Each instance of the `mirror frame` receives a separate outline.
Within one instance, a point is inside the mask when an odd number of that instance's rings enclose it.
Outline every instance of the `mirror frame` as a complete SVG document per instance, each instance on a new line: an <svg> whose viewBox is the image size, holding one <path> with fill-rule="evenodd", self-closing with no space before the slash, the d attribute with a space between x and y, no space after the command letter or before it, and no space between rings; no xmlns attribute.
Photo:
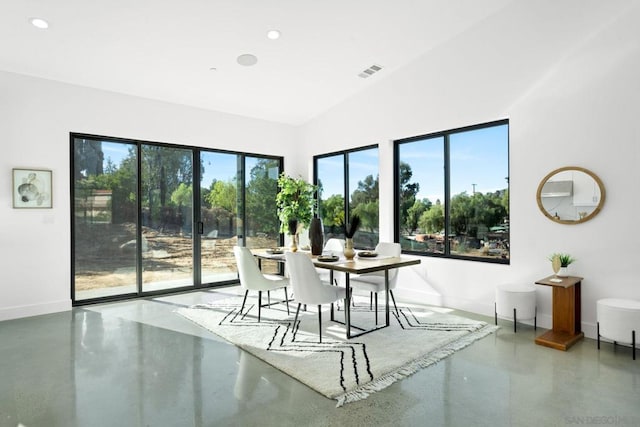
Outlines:
<svg viewBox="0 0 640 427"><path fill-rule="evenodd" d="M546 217L554 222L562 224L568 224L570 225L583 223L590 220L598 214L602 208L604 204L606 196L605 187L599 177L589 170L578 166L568 166L553 170L542 179L538 187L536 197L538 206L540 210ZM558 219L546 211L542 203L542 199L541 195L544 184L555 174L569 170L582 172L590 176L595 181L599 188L601 196L598 204L590 214L578 220L568 220Z"/></svg>

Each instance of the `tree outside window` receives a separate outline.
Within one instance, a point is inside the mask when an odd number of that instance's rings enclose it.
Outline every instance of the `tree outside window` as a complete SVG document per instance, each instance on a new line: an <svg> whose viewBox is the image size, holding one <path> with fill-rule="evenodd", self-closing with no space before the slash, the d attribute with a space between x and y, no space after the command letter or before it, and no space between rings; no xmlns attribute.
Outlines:
<svg viewBox="0 0 640 427"><path fill-rule="evenodd" d="M508 135L508 120L500 121L400 140L395 142L396 170L396 197L398 201L396 209L396 234L405 252L495 262L508 263L510 252L509 242Z"/></svg>

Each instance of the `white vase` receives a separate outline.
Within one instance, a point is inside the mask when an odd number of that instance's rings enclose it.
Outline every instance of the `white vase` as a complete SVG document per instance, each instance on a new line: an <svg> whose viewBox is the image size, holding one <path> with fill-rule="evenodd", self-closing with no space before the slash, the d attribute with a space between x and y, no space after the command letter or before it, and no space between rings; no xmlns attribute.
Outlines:
<svg viewBox="0 0 640 427"><path fill-rule="evenodd" d="M353 259L355 255L355 251L353 245L353 239L351 238L346 238L345 241L344 255L346 259L351 260Z"/></svg>
<svg viewBox="0 0 640 427"><path fill-rule="evenodd" d="M569 276L568 267L560 267L560 268L557 274L558 277L567 277Z"/></svg>

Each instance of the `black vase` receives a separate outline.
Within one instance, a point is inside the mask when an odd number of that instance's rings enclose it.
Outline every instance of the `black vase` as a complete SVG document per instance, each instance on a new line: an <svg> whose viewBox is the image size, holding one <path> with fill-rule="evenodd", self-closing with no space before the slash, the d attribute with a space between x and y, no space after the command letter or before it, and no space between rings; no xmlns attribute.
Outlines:
<svg viewBox="0 0 640 427"><path fill-rule="evenodd" d="M311 219L309 230L309 237L312 255L318 255L322 254L323 247L324 243L323 228L322 219L315 217Z"/></svg>

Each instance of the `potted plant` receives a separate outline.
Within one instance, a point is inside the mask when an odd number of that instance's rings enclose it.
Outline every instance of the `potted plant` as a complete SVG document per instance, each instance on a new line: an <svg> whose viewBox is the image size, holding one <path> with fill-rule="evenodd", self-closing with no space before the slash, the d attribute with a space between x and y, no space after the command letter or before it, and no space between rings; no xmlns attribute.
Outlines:
<svg viewBox="0 0 640 427"><path fill-rule="evenodd" d="M564 253L555 253L550 255L548 259L552 262L552 267L555 273L559 277L568 277L568 266L576 261L571 255Z"/></svg>
<svg viewBox="0 0 640 427"><path fill-rule="evenodd" d="M298 235L301 228L308 227L312 220L314 209L314 195L317 187L299 178L293 178L287 175L283 172L278 179L279 192L276 196L276 203L280 225L280 232L284 233L288 233L292 235L293 243L297 244Z"/></svg>

